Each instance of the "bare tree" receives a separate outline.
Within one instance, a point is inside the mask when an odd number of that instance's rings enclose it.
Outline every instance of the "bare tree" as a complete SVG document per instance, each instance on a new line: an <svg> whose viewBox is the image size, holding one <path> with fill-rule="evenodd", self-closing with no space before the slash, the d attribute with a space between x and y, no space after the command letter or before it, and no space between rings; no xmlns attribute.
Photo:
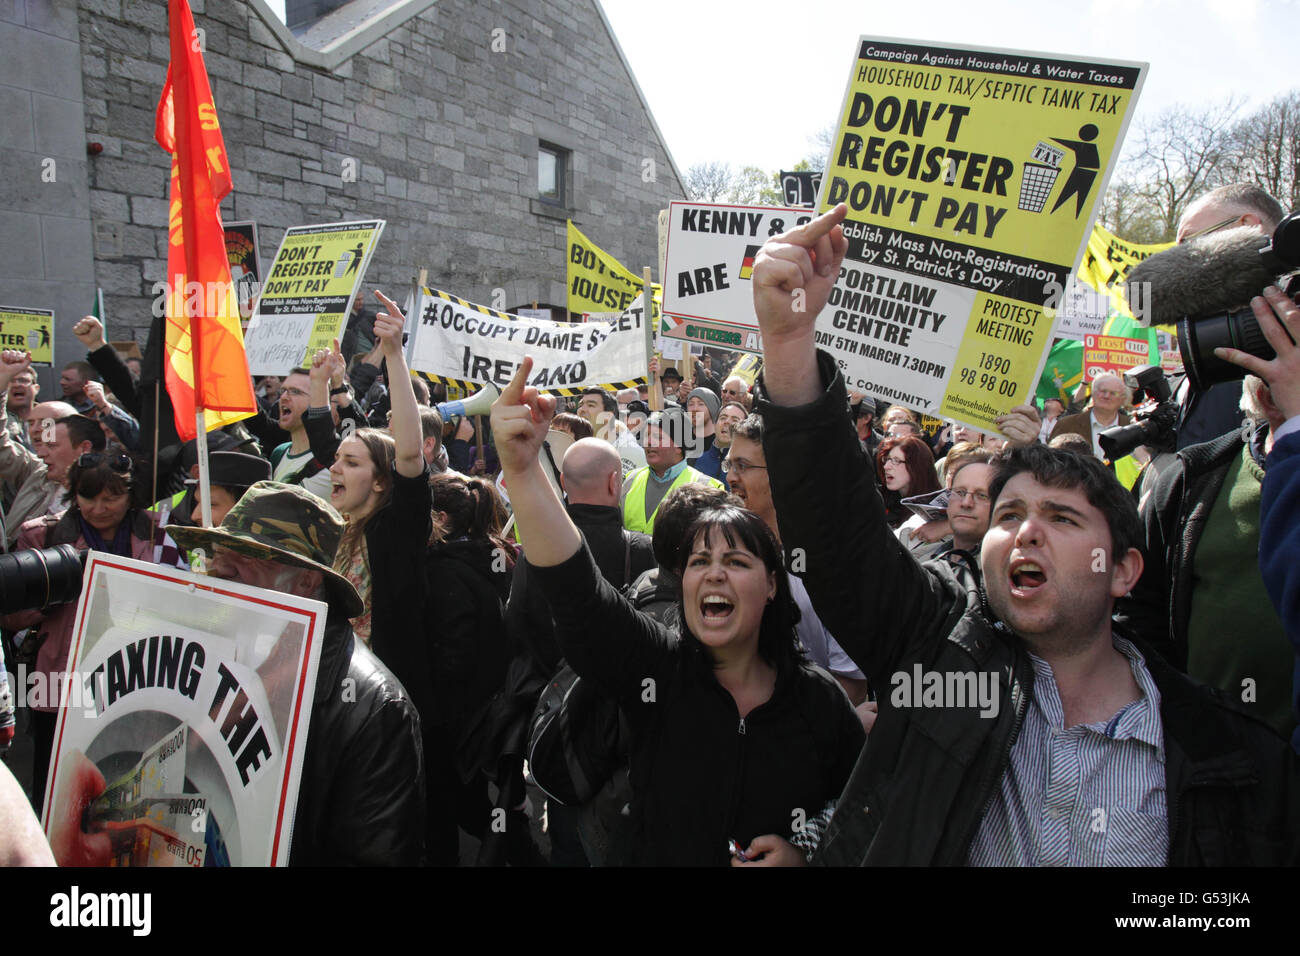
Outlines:
<svg viewBox="0 0 1300 956"><path fill-rule="evenodd" d="M1300 206L1300 91L1293 91L1275 99L1237 124L1232 133L1234 151L1226 171L1230 181L1243 181L1255 183L1275 198L1290 212Z"/></svg>
<svg viewBox="0 0 1300 956"><path fill-rule="evenodd" d="M1201 193L1226 181L1229 159L1233 154L1233 121L1242 104L1241 98L1233 96L1222 102L1199 109L1182 106L1171 107L1140 128L1128 166L1135 193L1147 207L1161 233L1151 241L1170 241L1175 237L1179 220L1190 203Z"/></svg>
<svg viewBox="0 0 1300 956"><path fill-rule="evenodd" d="M719 202L725 199L732 184L732 173L728 164L718 162L697 163L688 169L685 175L684 187L691 200L698 202Z"/></svg>

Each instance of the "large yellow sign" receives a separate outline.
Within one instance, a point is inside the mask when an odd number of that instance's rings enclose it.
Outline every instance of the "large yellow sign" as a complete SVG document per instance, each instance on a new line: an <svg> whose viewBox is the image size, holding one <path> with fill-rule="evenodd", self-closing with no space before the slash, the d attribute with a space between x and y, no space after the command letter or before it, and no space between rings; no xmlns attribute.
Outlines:
<svg viewBox="0 0 1300 956"><path fill-rule="evenodd" d="M821 211L845 201L850 210L844 228L850 247L838 282L818 321L818 343L834 352L853 388L991 431L994 417L1030 397L1053 336L1045 304L1054 304L1078 262L1141 83L1145 64L1089 61L1016 51L931 46L911 41L860 38L818 204Z"/></svg>

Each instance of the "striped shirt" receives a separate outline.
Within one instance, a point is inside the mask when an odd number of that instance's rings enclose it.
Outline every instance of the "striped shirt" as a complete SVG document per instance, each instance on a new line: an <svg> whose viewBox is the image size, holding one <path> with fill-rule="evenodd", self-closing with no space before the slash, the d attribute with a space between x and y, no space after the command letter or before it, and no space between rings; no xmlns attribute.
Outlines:
<svg viewBox="0 0 1300 956"><path fill-rule="evenodd" d="M1065 728L1063 708L1050 664L1030 654L1035 676L1033 692L1001 783L982 819L967 858L971 866L1165 866L1168 852L1165 752L1159 693L1140 653L1129 641L1113 636L1113 644L1128 660L1142 697L1126 705L1108 721Z"/></svg>

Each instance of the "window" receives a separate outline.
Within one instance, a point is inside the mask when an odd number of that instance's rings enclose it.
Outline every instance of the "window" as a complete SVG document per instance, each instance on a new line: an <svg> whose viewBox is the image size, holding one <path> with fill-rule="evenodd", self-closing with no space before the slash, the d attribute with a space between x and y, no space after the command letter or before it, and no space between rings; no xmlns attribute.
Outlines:
<svg viewBox="0 0 1300 956"><path fill-rule="evenodd" d="M544 202L561 206L566 205L566 171L568 151L542 142L538 150L538 196Z"/></svg>

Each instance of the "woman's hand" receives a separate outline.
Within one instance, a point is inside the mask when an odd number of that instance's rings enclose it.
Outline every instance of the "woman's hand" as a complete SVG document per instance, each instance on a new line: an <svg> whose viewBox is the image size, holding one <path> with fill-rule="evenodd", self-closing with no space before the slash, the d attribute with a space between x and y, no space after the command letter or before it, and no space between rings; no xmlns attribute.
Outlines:
<svg viewBox="0 0 1300 956"><path fill-rule="evenodd" d="M536 388L525 384L533 366L532 357L526 357L519 367L514 377L491 407L491 421L497 449L503 471L508 476L521 474L536 462L547 433L555 404L554 398L540 394Z"/></svg>
<svg viewBox="0 0 1300 956"><path fill-rule="evenodd" d="M377 313L374 324L375 336L386 358L402 354L402 338L406 323L405 317L395 302L376 290L374 294L385 310Z"/></svg>
<svg viewBox="0 0 1300 956"><path fill-rule="evenodd" d="M807 861L804 852L783 838L774 834L766 834L754 838L744 852L749 859L745 862L734 856L731 861L732 867L779 866L807 866Z"/></svg>

